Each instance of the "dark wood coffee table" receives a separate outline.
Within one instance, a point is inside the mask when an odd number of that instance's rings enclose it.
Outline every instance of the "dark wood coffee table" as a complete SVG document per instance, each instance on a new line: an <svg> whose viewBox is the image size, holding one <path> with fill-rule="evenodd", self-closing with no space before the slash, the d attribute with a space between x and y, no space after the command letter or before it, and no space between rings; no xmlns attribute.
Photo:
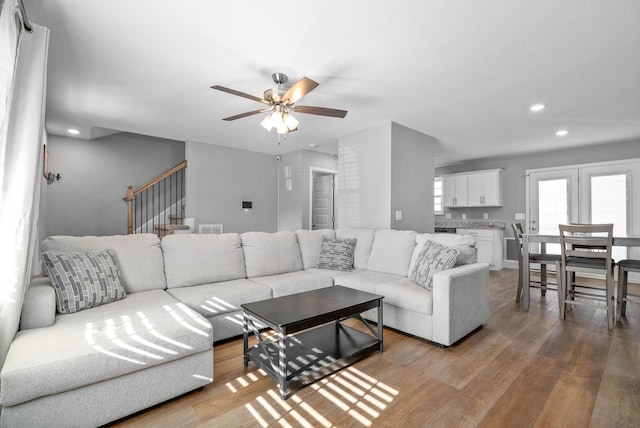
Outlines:
<svg viewBox="0 0 640 428"><path fill-rule="evenodd" d="M375 352L383 352L383 315L382 296L340 286L326 288L240 305L243 309L243 335L244 367L251 361L270 375L278 383L281 398L286 400L288 393L337 371ZM378 311L377 325L375 329L361 317L361 313L376 307ZM341 323L351 317L362 321L367 333ZM254 333L258 343L248 347L250 331ZM260 331L270 328L275 333L266 337Z"/></svg>

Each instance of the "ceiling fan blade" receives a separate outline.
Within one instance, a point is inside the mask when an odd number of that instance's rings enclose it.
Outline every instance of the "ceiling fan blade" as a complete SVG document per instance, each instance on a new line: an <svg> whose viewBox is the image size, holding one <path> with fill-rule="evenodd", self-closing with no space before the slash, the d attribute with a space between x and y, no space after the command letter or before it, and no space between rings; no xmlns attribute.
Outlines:
<svg viewBox="0 0 640 428"><path fill-rule="evenodd" d="M211 88L214 89L234 95L242 97L258 102L268 105L272 105L269 101L256 97L252 95L228 88L218 85L211 86Z"/></svg>
<svg viewBox="0 0 640 428"><path fill-rule="evenodd" d="M283 102L285 102L289 104L293 104L317 87L320 84L306 77L304 77L297 82L286 92L282 98Z"/></svg>
<svg viewBox="0 0 640 428"><path fill-rule="evenodd" d="M347 110L342 110L329 108L308 106L295 106L291 108L291 110L298 113L302 113L309 114L325 116L343 118L347 115Z"/></svg>
<svg viewBox="0 0 640 428"><path fill-rule="evenodd" d="M267 111L269 111L269 109L263 109L259 110L256 110L239 114L229 117L222 119L226 121L231 121L242 118L250 116L261 113Z"/></svg>

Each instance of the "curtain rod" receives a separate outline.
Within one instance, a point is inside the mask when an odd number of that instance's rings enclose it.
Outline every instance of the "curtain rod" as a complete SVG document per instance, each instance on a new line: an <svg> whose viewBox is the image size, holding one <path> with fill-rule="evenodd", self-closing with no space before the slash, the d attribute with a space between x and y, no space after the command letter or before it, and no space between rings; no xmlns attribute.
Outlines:
<svg viewBox="0 0 640 428"><path fill-rule="evenodd" d="M27 16L25 6L24 8L23 0L18 0L17 2L21 17L21 20L24 28L27 32L31 33L33 30L33 28Z"/></svg>

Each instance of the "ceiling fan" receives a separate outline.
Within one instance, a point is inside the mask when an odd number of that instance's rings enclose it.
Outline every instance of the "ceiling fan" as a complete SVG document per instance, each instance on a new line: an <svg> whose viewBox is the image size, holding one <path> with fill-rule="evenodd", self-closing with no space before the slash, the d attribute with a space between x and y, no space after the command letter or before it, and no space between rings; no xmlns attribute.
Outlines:
<svg viewBox="0 0 640 428"><path fill-rule="evenodd" d="M269 131L275 127L278 134L285 134L289 132L296 131L299 123L291 114L292 112L342 118L346 117L347 111L329 108L308 106L299 106L294 104L320 84L305 76L288 89L281 87L289 79L284 73L273 73L272 77L276 87L264 91L263 98L258 97L218 85L211 86L211 88L249 99L264 104L268 107L239 114L222 119L230 121L266 112L272 112L260 124Z"/></svg>

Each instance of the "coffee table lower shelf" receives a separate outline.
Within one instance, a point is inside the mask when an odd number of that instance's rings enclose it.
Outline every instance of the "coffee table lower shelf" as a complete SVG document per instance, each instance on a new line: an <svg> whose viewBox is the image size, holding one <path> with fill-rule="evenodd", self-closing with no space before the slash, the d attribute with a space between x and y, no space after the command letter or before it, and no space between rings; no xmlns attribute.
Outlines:
<svg viewBox="0 0 640 428"><path fill-rule="evenodd" d="M280 375L280 346L277 334L272 338L258 343L247 350L245 356L245 365L251 361L270 375L281 387L281 396L284 400L289 393L335 372L366 357L371 354L382 350L382 342L376 337L345 325L337 323L330 323L286 337L286 375L283 379Z"/></svg>

